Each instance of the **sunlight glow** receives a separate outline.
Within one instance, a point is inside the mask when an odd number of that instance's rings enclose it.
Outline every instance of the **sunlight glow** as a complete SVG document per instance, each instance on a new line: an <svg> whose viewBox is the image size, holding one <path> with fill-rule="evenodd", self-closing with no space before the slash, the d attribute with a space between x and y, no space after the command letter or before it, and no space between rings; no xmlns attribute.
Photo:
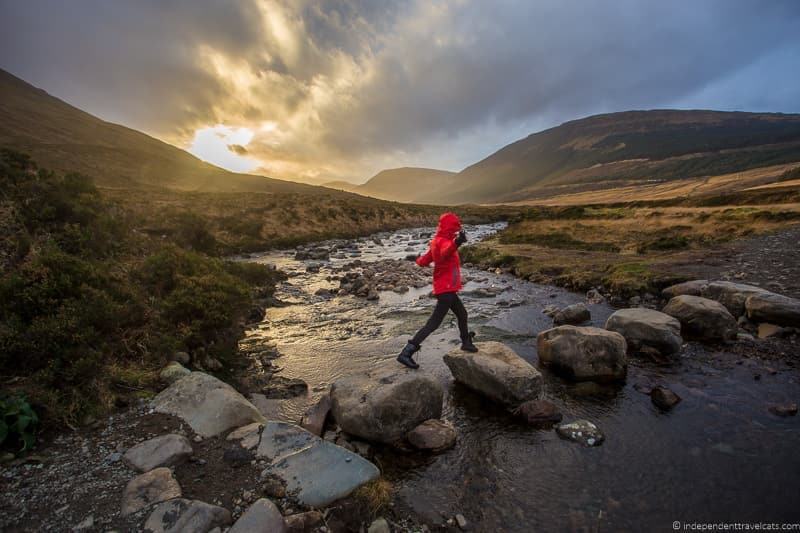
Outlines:
<svg viewBox="0 0 800 533"><path fill-rule="evenodd" d="M254 132L247 128L234 128L220 124L218 125L197 129L188 151L203 160L231 171L238 172L249 172L259 167L262 164L258 160L248 157L246 148L253 138Z"/></svg>

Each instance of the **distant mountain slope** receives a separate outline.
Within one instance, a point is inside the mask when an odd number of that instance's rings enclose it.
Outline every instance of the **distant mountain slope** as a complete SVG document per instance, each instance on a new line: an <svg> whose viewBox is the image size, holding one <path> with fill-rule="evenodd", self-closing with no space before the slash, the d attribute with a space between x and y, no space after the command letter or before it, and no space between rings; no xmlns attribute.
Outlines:
<svg viewBox="0 0 800 533"><path fill-rule="evenodd" d="M523 201L558 190L560 194L649 182L661 182L698 176L717 175L800 160L800 115L705 111L654 110L604 114L573 121L532 135L509 145L462 171L453 180L454 186L429 200L433 202L450 203Z"/></svg>
<svg viewBox="0 0 800 533"><path fill-rule="evenodd" d="M436 203L435 199L447 194L455 185L455 178L457 173L435 169L411 167L400 168L383 170L361 185L356 185L341 181L329 182L325 186L386 200L416 203Z"/></svg>
<svg viewBox="0 0 800 533"><path fill-rule="evenodd" d="M94 178L98 185L116 187L163 187L181 190L223 191L324 191L324 189L251 175L233 173L204 162L184 151L133 129L103 121L56 98L5 71L0 68L0 147L12 148L29 154L43 167L61 171L77 171Z"/></svg>

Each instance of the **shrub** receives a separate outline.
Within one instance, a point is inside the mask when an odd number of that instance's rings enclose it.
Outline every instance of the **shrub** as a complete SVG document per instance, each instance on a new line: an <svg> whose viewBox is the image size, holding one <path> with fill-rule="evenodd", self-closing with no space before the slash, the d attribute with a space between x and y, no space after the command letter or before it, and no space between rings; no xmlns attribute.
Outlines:
<svg viewBox="0 0 800 533"><path fill-rule="evenodd" d="M0 398L0 445L11 443L16 446L21 446L20 451L26 451L31 449L35 441L35 434L39 421L38 417L24 396L5 396Z"/></svg>

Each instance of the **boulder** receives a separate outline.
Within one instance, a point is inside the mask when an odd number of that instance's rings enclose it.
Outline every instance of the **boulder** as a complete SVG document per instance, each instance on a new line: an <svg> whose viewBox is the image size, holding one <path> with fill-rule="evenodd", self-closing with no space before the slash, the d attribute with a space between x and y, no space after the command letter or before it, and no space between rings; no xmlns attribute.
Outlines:
<svg viewBox="0 0 800 533"><path fill-rule="evenodd" d="M300 424L303 428L316 435L321 436L327 416L331 408L331 402L330 393L327 392L303 414Z"/></svg>
<svg viewBox="0 0 800 533"><path fill-rule="evenodd" d="M730 340L735 339L738 331L738 325L736 320L722 303L707 298L687 295L681 295L671 299L664 308L663 312L679 320L681 324L681 330L684 335L707 340Z"/></svg>
<svg viewBox="0 0 800 533"><path fill-rule="evenodd" d="M606 329L621 334L625 339L629 351L638 352L644 349L653 349L664 355L679 353L683 342L680 335L681 327L680 323L676 318L661 312L644 308L619 309L609 317L605 325Z"/></svg>
<svg viewBox="0 0 800 533"><path fill-rule="evenodd" d="M161 380L171 384L178 380L191 374L190 370L186 368L180 363L176 361L172 361L160 371L159 376Z"/></svg>
<svg viewBox="0 0 800 533"><path fill-rule="evenodd" d="M443 359L456 381L480 393L497 402L508 405L516 405L539 396L542 389L543 380L539 371L518 355L509 347L499 342L487 342L475 343L479 350L475 353L465 352L457 348L446 354Z"/></svg>
<svg viewBox="0 0 800 533"><path fill-rule="evenodd" d="M121 508L121 516L127 516L153 504L180 497L181 489L169 468L160 467L138 476L131 480L126 486L123 492Z"/></svg>
<svg viewBox="0 0 800 533"><path fill-rule="evenodd" d="M124 461L133 468L141 472L146 472L158 467L178 465L194 453L188 439L182 435L170 434L156 437L140 443L130 448L123 456Z"/></svg>
<svg viewBox="0 0 800 533"><path fill-rule="evenodd" d="M455 429L450 423L437 419L432 419L424 422L412 430L407 435L407 439L412 446L420 450L441 451L450 448L455 444L457 435Z"/></svg>
<svg viewBox="0 0 800 533"><path fill-rule="evenodd" d="M563 438L575 441L588 446L596 446L602 443L605 438L603 434L596 425L589 421L585 420L579 420L566 424L562 424L556 427L557 434Z"/></svg>
<svg viewBox="0 0 800 533"><path fill-rule="evenodd" d="M728 310L730 314L737 318L745 313L745 305L747 298L756 294L769 293L765 289L755 286L744 284L725 281L714 281L705 286L701 292L702 297L714 300L722 304Z"/></svg>
<svg viewBox="0 0 800 533"><path fill-rule="evenodd" d="M161 504L156 507L145 522L144 529L145 533L205 533L217 528L225 526L231 523L231 515L227 509L217 506L208 504L201 501L178 498Z"/></svg>
<svg viewBox="0 0 800 533"><path fill-rule="evenodd" d="M654 387L650 393L652 403L664 411L669 410L682 400L681 398L671 390L665 387Z"/></svg>
<svg viewBox="0 0 800 533"><path fill-rule="evenodd" d="M683 295L701 296L703 289L709 284L709 280L692 280L670 286L662 290L662 296L668 300L676 296Z"/></svg>
<svg viewBox="0 0 800 533"><path fill-rule="evenodd" d="M584 303L575 303L577 304L570 305L556 312L553 316L553 321L554 325L580 325L591 320L591 315L589 310Z"/></svg>
<svg viewBox="0 0 800 533"><path fill-rule="evenodd" d="M552 366L576 381L590 380L609 381L624 379L627 371L627 346L624 337L618 333L593 327L560 326L541 332L537 338L537 344L539 359L542 363Z"/></svg>
<svg viewBox="0 0 800 533"><path fill-rule="evenodd" d="M231 528L227 533L284 533L288 531L287 525L280 511L272 501L262 498L255 501L242 515Z"/></svg>
<svg viewBox="0 0 800 533"><path fill-rule="evenodd" d="M419 371L401 369L392 361L393 365L378 369L366 375L349 376L333 383L331 394L332 406L331 411L340 427L347 433L369 441L391 443L402 439L407 433L425 420L440 418L442 410L443 390L438 380L432 376Z"/></svg>
<svg viewBox="0 0 800 533"><path fill-rule="evenodd" d="M248 401L232 387L216 378L201 372L192 372L191 374L177 381L156 396L153 401L153 406L156 412L174 415L186 421L193 430L203 437L215 436L228 430L254 422L264 422L264 419L255 406Z"/></svg>
<svg viewBox="0 0 800 533"><path fill-rule="evenodd" d="M765 292L763 293L755 294L747 298L745 305L748 318L756 322L764 322L787 327L800 327L800 300L777 294Z"/></svg>
<svg viewBox="0 0 800 533"><path fill-rule="evenodd" d="M529 424L536 426L548 426L562 421L562 415L554 404L546 400L540 399L536 399L527 401L514 410L514 414Z"/></svg>

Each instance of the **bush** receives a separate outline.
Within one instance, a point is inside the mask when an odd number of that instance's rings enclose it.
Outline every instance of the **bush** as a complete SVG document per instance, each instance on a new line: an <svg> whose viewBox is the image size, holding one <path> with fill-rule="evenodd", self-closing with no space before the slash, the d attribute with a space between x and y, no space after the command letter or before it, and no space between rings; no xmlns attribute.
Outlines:
<svg viewBox="0 0 800 533"><path fill-rule="evenodd" d="M38 417L26 399L21 396L6 396L0 398L0 445L9 444L20 446L20 451L26 451L31 449L35 441L35 434L39 421Z"/></svg>

